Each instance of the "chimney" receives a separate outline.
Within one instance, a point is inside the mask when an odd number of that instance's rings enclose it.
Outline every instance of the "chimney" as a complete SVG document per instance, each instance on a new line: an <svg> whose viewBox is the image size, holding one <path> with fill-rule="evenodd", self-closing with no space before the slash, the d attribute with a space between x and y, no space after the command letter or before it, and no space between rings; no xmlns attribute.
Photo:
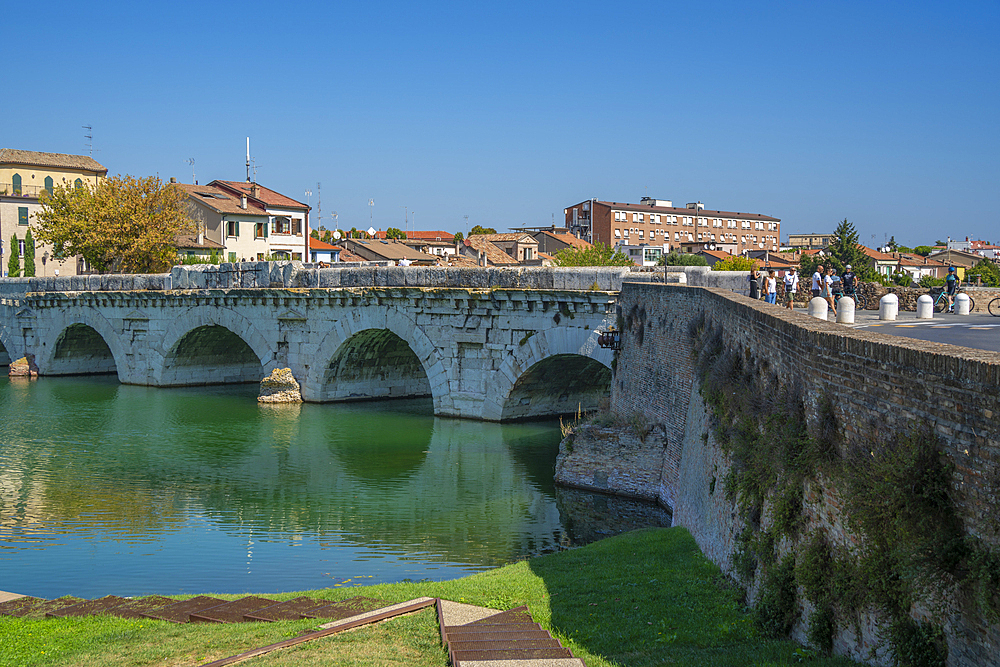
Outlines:
<svg viewBox="0 0 1000 667"><path fill-rule="evenodd" d="M243 209L247 209L248 205L248 201L246 193L241 196L241 200L240 207Z"/></svg>
<svg viewBox="0 0 1000 667"><path fill-rule="evenodd" d="M172 184L176 184L177 182L177 181L176 177L170 177L169 182Z"/></svg>
<svg viewBox="0 0 1000 667"><path fill-rule="evenodd" d="M204 246L204 233L203 231L199 231L197 239L198 245Z"/></svg>
<svg viewBox="0 0 1000 667"><path fill-rule="evenodd" d="M260 188L258 184L254 182L251 186L251 195L255 198L259 198L260 192Z"/></svg>

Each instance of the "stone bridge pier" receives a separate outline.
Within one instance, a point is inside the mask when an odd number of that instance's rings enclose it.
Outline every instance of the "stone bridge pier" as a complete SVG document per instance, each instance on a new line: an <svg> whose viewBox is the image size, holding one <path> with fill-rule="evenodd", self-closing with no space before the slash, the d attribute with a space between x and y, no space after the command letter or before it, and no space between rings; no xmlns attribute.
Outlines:
<svg viewBox="0 0 1000 667"><path fill-rule="evenodd" d="M0 305L0 360L33 354L40 375L116 374L122 383L164 387L257 382L274 368L291 368L307 402L326 402L422 396L431 396L436 415L502 421L593 409L610 391L612 353L596 346L597 331L614 323L617 292L560 290L390 287L29 292Z"/></svg>

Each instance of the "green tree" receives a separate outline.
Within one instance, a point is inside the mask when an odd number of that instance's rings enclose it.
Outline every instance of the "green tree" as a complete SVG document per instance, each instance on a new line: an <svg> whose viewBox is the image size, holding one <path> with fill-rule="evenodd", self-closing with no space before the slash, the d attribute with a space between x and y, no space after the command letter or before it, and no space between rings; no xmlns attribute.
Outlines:
<svg viewBox="0 0 1000 667"><path fill-rule="evenodd" d="M398 239L403 240L407 238L406 233L397 228L391 227L386 230L385 234L387 239Z"/></svg>
<svg viewBox="0 0 1000 667"><path fill-rule="evenodd" d="M320 240L320 234L318 230L313 228L310 232L310 237L317 240Z"/></svg>
<svg viewBox="0 0 1000 667"><path fill-rule="evenodd" d="M352 227L349 231L349 238L358 238L358 231L356 227Z"/></svg>
<svg viewBox="0 0 1000 667"><path fill-rule="evenodd" d="M117 270L126 273L152 273L166 270L177 260L176 237L181 234L193 233L196 227L187 212L186 195L182 188L166 185L157 177L138 178L128 175L118 175L101 181L98 185L78 188L71 185L59 185L50 193L43 193L40 199L42 207L36 218L37 239L53 246L54 253L60 256L79 255L99 271Z"/></svg>
<svg viewBox="0 0 1000 667"><path fill-rule="evenodd" d="M19 276L21 271L19 245L17 237L15 233L12 237L10 244L10 257L8 261L8 277L15 277Z"/></svg>
<svg viewBox="0 0 1000 667"><path fill-rule="evenodd" d="M35 263L35 245L31 230L29 228L26 232L25 241L25 251L23 277L35 277L36 270Z"/></svg>
<svg viewBox="0 0 1000 667"><path fill-rule="evenodd" d="M1000 268L991 260L984 258L978 262L975 266L966 271L966 278L972 282L977 276L981 278L982 284L991 287L1000 287Z"/></svg>
<svg viewBox="0 0 1000 667"><path fill-rule="evenodd" d="M630 266L634 265L627 255L605 244L598 243L586 248L565 248L556 253L555 258L556 265L564 267L575 266Z"/></svg>
<svg viewBox="0 0 1000 667"><path fill-rule="evenodd" d="M932 246L924 245L916 246L913 249L914 252L922 256L928 256L933 250Z"/></svg>
<svg viewBox="0 0 1000 667"><path fill-rule="evenodd" d="M474 235L489 234L497 234L496 230L492 228L475 225L471 230L469 234L470 236Z"/></svg>
<svg viewBox="0 0 1000 667"><path fill-rule="evenodd" d="M671 252L660 257L658 261L658 266L707 266L707 261L704 257L694 254L679 253L673 249Z"/></svg>
<svg viewBox="0 0 1000 667"><path fill-rule="evenodd" d="M736 255L717 262L712 267L712 271L749 271L757 267L758 261L744 256Z"/></svg>
<svg viewBox="0 0 1000 667"><path fill-rule="evenodd" d="M453 239L453 243L456 245L463 242L464 240L464 236L462 232L458 232L454 235Z"/></svg>

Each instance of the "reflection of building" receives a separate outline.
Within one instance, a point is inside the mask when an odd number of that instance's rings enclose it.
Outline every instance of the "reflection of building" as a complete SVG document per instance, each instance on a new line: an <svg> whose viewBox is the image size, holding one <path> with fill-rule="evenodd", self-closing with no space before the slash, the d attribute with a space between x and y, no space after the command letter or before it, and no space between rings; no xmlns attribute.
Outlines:
<svg viewBox="0 0 1000 667"><path fill-rule="evenodd" d="M759 214L713 210L708 210L699 202L687 204L684 208L674 207L671 201L643 197L640 204L601 201L596 199L585 201L565 209L566 225L572 233L594 243L665 246L675 249L686 243L734 245L739 255L745 250L778 250L780 234L780 219Z"/></svg>
<svg viewBox="0 0 1000 667"><path fill-rule="evenodd" d="M106 176L108 170L89 156L83 156L9 149L0 149L0 238L3 242L0 257L0 263L6 276L11 239L16 237L23 265L25 233L41 207L39 198L43 191L51 192L56 186L93 187ZM79 258L56 259L51 247L39 245L36 240L35 263L37 276L53 276L57 270L63 276L85 273L87 268Z"/></svg>

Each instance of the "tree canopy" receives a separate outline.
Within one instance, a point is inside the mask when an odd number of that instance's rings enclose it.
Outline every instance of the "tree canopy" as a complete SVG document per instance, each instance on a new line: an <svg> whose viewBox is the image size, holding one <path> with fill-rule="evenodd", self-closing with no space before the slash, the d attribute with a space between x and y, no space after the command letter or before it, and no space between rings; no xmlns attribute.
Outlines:
<svg viewBox="0 0 1000 667"><path fill-rule="evenodd" d="M629 257L615 248L601 243L597 243L590 247L584 248L569 247L558 251L555 256L555 261L558 266L568 267L573 266L632 266L633 264Z"/></svg>
<svg viewBox="0 0 1000 667"><path fill-rule="evenodd" d="M153 273L167 270L176 261L176 236L195 232L195 225L187 213L184 204L186 196L181 188L165 186L158 177L137 178L129 175L118 175L103 180L96 186L59 185L41 197L41 211L35 216L37 239L52 245L56 257L79 255L98 271L116 270L125 273Z"/></svg>
<svg viewBox="0 0 1000 667"><path fill-rule="evenodd" d="M464 236L462 232L458 232L454 235L453 239L453 243L457 245L458 244L464 241Z"/></svg>
<svg viewBox="0 0 1000 667"><path fill-rule="evenodd" d="M484 227L477 225L470 230L469 236L475 235L488 234L495 234L497 233L495 229L488 227Z"/></svg>
<svg viewBox="0 0 1000 667"><path fill-rule="evenodd" d="M8 277L16 277L20 275L21 269L18 238L17 240L16 234L12 236L10 244L11 244L8 262Z"/></svg>
<svg viewBox="0 0 1000 667"><path fill-rule="evenodd" d="M397 228L391 227L386 230L385 234L387 239L396 239L405 240L407 237L405 232Z"/></svg>
<svg viewBox="0 0 1000 667"><path fill-rule="evenodd" d="M26 232L25 240L24 268L22 273L23 277L35 277L36 273L35 258L35 244L30 227Z"/></svg>
<svg viewBox="0 0 1000 667"><path fill-rule="evenodd" d="M752 259L744 256L736 255L717 262L712 267L712 271L749 271L754 269L758 264L758 260Z"/></svg>
<svg viewBox="0 0 1000 667"><path fill-rule="evenodd" d="M992 287L1000 287L1000 267L995 263L988 259L984 258L978 262L975 266L965 272L967 280L971 280L977 277L981 277L981 284Z"/></svg>
<svg viewBox="0 0 1000 667"><path fill-rule="evenodd" d="M662 256L658 261L658 266L707 266L707 261L704 257L695 254L679 253L675 250L673 250L667 254Z"/></svg>

